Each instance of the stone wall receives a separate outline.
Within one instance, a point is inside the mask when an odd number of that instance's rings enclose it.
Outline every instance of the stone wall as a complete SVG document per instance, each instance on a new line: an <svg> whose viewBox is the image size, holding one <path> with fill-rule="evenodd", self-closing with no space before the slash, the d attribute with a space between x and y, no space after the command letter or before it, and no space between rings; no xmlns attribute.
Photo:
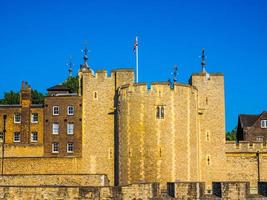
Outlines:
<svg viewBox="0 0 267 200"><path fill-rule="evenodd" d="M125 184L134 183L142 181L167 183L168 181L183 180L197 180L198 165L197 120L197 90L188 85L182 85L176 84L173 90L167 83L152 83L149 90L147 85L138 83L121 88L119 99L119 113L120 163L120 184ZM164 118L158 119L156 115L157 106L162 106L164 109Z"/></svg>
<svg viewBox="0 0 267 200"><path fill-rule="evenodd" d="M6 187L0 186L0 199L7 200L39 200L43 199L48 200L55 200L53 199L62 200L75 200L73 199L82 200L113 200L118 199L117 197L115 188L109 187L64 187L66 186L60 187L52 187L54 186L42 187L43 186L35 187L12 186Z"/></svg>
<svg viewBox="0 0 267 200"><path fill-rule="evenodd" d="M79 76L82 81L82 94L83 92L82 101L83 108L82 125L82 149L84 149L82 154L81 167L84 173L104 173L108 175L108 177L112 184L114 183L114 157L115 151L114 147L115 139L115 120L114 122L116 107L115 96L118 88L123 84L132 83L134 80L134 75L133 70L129 69L113 70L109 77L106 70L98 71L94 74L90 72L79 72Z"/></svg>
<svg viewBox="0 0 267 200"><path fill-rule="evenodd" d="M159 184L157 183L142 183L138 184L134 184L126 186L121 187L121 198L124 200L138 200L136 199L144 200L148 200L152 198L158 197L160 193L159 186Z"/></svg>
<svg viewBox="0 0 267 200"><path fill-rule="evenodd" d="M180 199L198 199L205 194L205 185L204 183L196 182L175 182L173 183L168 183L167 189L168 187L168 194L172 197Z"/></svg>
<svg viewBox="0 0 267 200"><path fill-rule="evenodd" d="M109 186L109 182L106 175L104 175L98 174L100 175L92 174L72 174L66 175L62 174L40 175L39 175L17 174L19 175L8 175L0 176L0 186Z"/></svg>

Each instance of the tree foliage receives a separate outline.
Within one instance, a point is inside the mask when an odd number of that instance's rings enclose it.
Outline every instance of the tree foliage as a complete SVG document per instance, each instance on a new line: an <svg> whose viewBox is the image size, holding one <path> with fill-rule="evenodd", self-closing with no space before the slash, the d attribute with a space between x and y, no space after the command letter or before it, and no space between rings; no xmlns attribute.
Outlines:
<svg viewBox="0 0 267 200"><path fill-rule="evenodd" d="M17 92L15 92L11 90L12 91L6 92L4 94L4 98L0 100L0 104L19 104L20 102L20 94Z"/></svg>
<svg viewBox="0 0 267 200"><path fill-rule="evenodd" d="M79 80L78 76L74 77L70 77L63 82L63 85L69 88L71 93L78 93L79 85Z"/></svg>
<svg viewBox="0 0 267 200"><path fill-rule="evenodd" d="M45 98L44 94L41 94L43 93L36 91L38 90L32 90L31 94L32 96L32 104L43 104L44 102L44 96Z"/></svg>
<svg viewBox="0 0 267 200"><path fill-rule="evenodd" d="M11 90L12 91L6 92L5 91L4 98L2 99L0 99L0 104L8 105L20 104L20 94L19 92L15 92ZM43 104L44 102L44 94L41 93L36 90L32 90L31 94L32 96L32 104Z"/></svg>
<svg viewBox="0 0 267 200"><path fill-rule="evenodd" d="M237 128L236 126L233 130L226 133L226 140L231 141L235 141L236 140L236 136Z"/></svg>

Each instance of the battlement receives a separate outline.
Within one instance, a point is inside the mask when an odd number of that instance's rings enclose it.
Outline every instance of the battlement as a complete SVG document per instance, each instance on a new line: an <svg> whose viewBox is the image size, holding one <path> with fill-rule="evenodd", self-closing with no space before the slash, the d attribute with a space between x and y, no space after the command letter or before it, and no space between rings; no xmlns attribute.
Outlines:
<svg viewBox="0 0 267 200"><path fill-rule="evenodd" d="M234 142L236 141L232 141L230 142L226 142L225 147L225 153L229 154L234 153L257 153L255 152L266 153L267 155L267 149L266 142L255 142L241 141L238 143Z"/></svg>
<svg viewBox="0 0 267 200"><path fill-rule="evenodd" d="M83 73L87 73L91 75L91 78L97 78L95 79L100 78L113 78L117 75L115 74L130 74L128 73L132 74L134 73L134 69L130 68L126 68L122 69L119 69L111 70L111 73L108 72L108 70L95 70L97 71L95 73L90 72L92 71L87 71Z"/></svg>
<svg viewBox="0 0 267 200"><path fill-rule="evenodd" d="M133 92L136 93L144 93L148 94L152 96L158 95L160 96L164 94L164 93L168 93L172 92L177 93L180 89L184 89L197 90L195 87L187 84L180 83L176 83L174 84L174 88L171 88L168 82L152 82L150 85L146 83L140 83L128 84L121 86L121 92L124 94L132 94Z"/></svg>

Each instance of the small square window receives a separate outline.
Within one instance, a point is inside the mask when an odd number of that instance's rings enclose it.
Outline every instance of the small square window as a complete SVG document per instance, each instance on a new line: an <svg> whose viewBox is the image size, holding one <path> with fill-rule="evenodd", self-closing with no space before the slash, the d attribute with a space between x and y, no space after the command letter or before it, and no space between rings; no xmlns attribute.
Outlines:
<svg viewBox="0 0 267 200"><path fill-rule="evenodd" d="M14 116L14 123L21 123L21 114L19 113L15 113Z"/></svg>
<svg viewBox="0 0 267 200"><path fill-rule="evenodd" d="M31 122L34 123L38 123L38 113L32 113L31 118Z"/></svg>
<svg viewBox="0 0 267 200"><path fill-rule="evenodd" d="M14 139L13 137L14 141L15 142L20 142L20 138L21 140L20 136L20 132L15 132L14 135Z"/></svg>
<svg viewBox="0 0 267 200"><path fill-rule="evenodd" d="M67 146L67 153L73 153L74 151L74 144L72 143L68 143Z"/></svg>
<svg viewBox="0 0 267 200"><path fill-rule="evenodd" d="M70 115L74 115L74 106L68 106L67 109L67 114Z"/></svg>
<svg viewBox="0 0 267 200"><path fill-rule="evenodd" d="M53 106L53 115L59 115L59 106Z"/></svg>
<svg viewBox="0 0 267 200"><path fill-rule="evenodd" d="M59 143L55 142L53 143L52 144L52 153L59 153Z"/></svg>
<svg viewBox="0 0 267 200"><path fill-rule="evenodd" d="M71 135L74 134L74 124L72 123L67 123L67 134Z"/></svg>
<svg viewBox="0 0 267 200"><path fill-rule="evenodd" d="M157 119L164 119L164 106L157 106L156 109L156 115Z"/></svg>
<svg viewBox="0 0 267 200"><path fill-rule="evenodd" d="M264 137L262 136L257 136L256 139L256 141L262 142L264 139Z"/></svg>
<svg viewBox="0 0 267 200"><path fill-rule="evenodd" d="M55 134L59 134L59 123L53 123L52 128L52 133Z"/></svg>
<svg viewBox="0 0 267 200"><path fill-rule="evenodd" d="M267 120L261 120L261 128L267 128Z"/></svg>
<svg viewBox="0 0 267 200"><path fill-rule="evenodd" d="M31 135L31 142L38 142L38 133L36 132L32 132Z"/></svg>

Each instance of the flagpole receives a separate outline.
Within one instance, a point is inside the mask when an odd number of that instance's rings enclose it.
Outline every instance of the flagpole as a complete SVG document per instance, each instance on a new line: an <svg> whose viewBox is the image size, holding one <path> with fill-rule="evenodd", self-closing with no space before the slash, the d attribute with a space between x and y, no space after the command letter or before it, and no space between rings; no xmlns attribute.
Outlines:
<svg viewBox="0 0 267 200"><path fill-rule="evenodd" d="M138 42L138 38L136 35L136 83L138 83L138 45L139 47Z"/></svg>

